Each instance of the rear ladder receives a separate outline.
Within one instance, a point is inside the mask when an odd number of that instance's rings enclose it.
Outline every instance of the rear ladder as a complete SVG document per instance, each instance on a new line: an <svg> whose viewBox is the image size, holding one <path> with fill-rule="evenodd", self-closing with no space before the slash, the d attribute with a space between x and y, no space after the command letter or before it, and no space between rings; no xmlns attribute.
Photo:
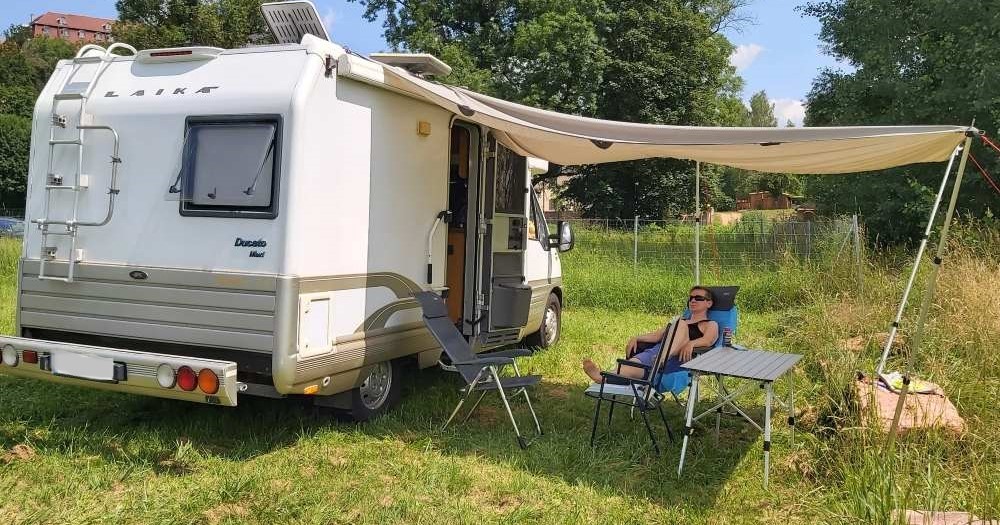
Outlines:
<svg viewBox="0 0 1000 525"><path fill-rule="evenodd" d="M83 256L83 250L77 248L77 234L81 226L99 227L107 224L113 215L115 198L120 191L117 186L118 167L121 162L119 155L119 135L111 126L94 124L86 111L86 104L101 76L114 58L112 51L119 48L136 53L135 48L121 43L114 43L106 49L93 44L84 45L75 56L73 68L66 76L62 86L53 98L45 189L45 200L43 216L32 221L37 224L41 233L41 245L39 279L73 282L75 265ZM109 198L107 212L103 219L92 221L80 221L78 216L80 191L89 187L89 176L82 173L83 169L85 134L87 130L102 131L112 133L114 144L111 159L111 173L108 192ZM47 262L57 261L57 247L49 242L51 236L67 236L70 240L69 252L66 258L67 266L66 278L46 274ZM64 175L56 172L54 162L56 147L76 147L77 152L73 183L67 185ZM70 218L52 219L52 192L71 191L73 196ZM68 120L65 113L59 114L58 105L70 101L78 101L76 136L57 138L57 129L66 129ZM84 64L100 62L92 78L84 82L72 82ZM59 225L62 229L51 229Z"/></svg>

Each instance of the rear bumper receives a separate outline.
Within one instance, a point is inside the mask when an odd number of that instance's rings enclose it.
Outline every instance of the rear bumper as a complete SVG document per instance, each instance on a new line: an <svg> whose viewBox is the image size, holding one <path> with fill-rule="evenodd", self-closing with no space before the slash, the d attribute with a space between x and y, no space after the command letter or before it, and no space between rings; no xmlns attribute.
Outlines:
<svg viewBox="0 0 1000 525"><path fill-rule="evenodd" d="M237 364L233 362L160 354L8 336L0 336L0 348L11 345L18 355L17 366L0 364L0 372L11 375L92 388L226 406L236 406L238 393L241 385L237 382ZM170 388L161 387L157 379L157 368L166 363L176 372L181 366L188 366L196 373L203 369L211 369L219 379L219 391L213 395L208 395L196 388L188 393L176 385ZM107 380L88 379L65 372L54 374L52 363L66 362L76 356L87 356L114 361L114 378ZM38 363L34 364L24 362L23 353L26 349L34 351L39 355Z"/></svg>

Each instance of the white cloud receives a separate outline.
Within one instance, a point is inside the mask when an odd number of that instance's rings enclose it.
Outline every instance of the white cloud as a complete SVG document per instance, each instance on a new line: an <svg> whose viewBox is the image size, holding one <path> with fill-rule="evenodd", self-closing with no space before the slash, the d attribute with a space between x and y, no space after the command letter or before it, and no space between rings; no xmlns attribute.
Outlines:
<svg viewBox="0 0 1000 525"><path fill-rule="evenodd" d="M333 35L333 27L338 17L337 13L331 7L327 7L324 12L322 16L322 22L326 29L328 34Z"/></svg>
<svg viewBox="0 0 1000 525"><path fill-rule="evenodd" d="M781 98L770 100L774 105L774 113L779 127L784 127L789 120L797 126L802 126L805 114L805 107L803 101L794 99Z"/></svg>
<svg viewBox="0 0 1000 525"><path fill-rule="evenodd" d="M731 65L735 67L737 71L741 72L748 68L755 60L762 51L764 51L764 47L758 44L752 43L738 45L731 55L729 60Z"/></svg>

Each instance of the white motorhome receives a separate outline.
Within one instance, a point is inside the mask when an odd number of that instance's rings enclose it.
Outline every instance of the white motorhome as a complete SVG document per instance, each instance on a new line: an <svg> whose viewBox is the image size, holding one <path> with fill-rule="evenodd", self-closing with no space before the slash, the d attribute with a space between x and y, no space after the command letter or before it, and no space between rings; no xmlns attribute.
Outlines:
<svg viewBox="0 0 1000 525"><path fill-rule="evenodd" d="M28 222L18 280L16 336L0 337L4 373L87 387L231 406L243 395L313 395L319 404L348 409L361 420L386 409L398 397L401 365L409 360L422 368L438 364L441 350L423 326L412 292L433 289L445 295L451 316L470 340L485 349L530 338L544 347L557 340L563 296L559 252L573 246L567 225L551 236L531 187L531 175L548 170L546 161L518 155L497 141L493 129L392 88L381 75L387 62L421 77L448 67L427 55L358 56L321 37L299 33L293 43L229 50L201 47L137 51L123 44L84 46L73 60L61 60L35 106L26 212Z"/></svg>

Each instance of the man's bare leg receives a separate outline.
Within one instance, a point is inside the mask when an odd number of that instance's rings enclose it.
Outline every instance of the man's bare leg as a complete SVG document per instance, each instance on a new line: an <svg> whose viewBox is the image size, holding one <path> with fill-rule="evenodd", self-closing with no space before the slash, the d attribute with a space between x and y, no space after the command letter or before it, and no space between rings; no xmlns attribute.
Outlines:
<svg viewBox="0 0 1000 525"><path fill-rule="evenodd" d="M603 382L603 378L600 373L600 368L590 359L588 358L583 360L583 368L586 374L595 382L599 383ZM644 376L645 372L643 368L628 366L623 365L619 374L626 377L640 379ZM632 358L628 360L631 362L641 363L638 358Z"/></svg>

